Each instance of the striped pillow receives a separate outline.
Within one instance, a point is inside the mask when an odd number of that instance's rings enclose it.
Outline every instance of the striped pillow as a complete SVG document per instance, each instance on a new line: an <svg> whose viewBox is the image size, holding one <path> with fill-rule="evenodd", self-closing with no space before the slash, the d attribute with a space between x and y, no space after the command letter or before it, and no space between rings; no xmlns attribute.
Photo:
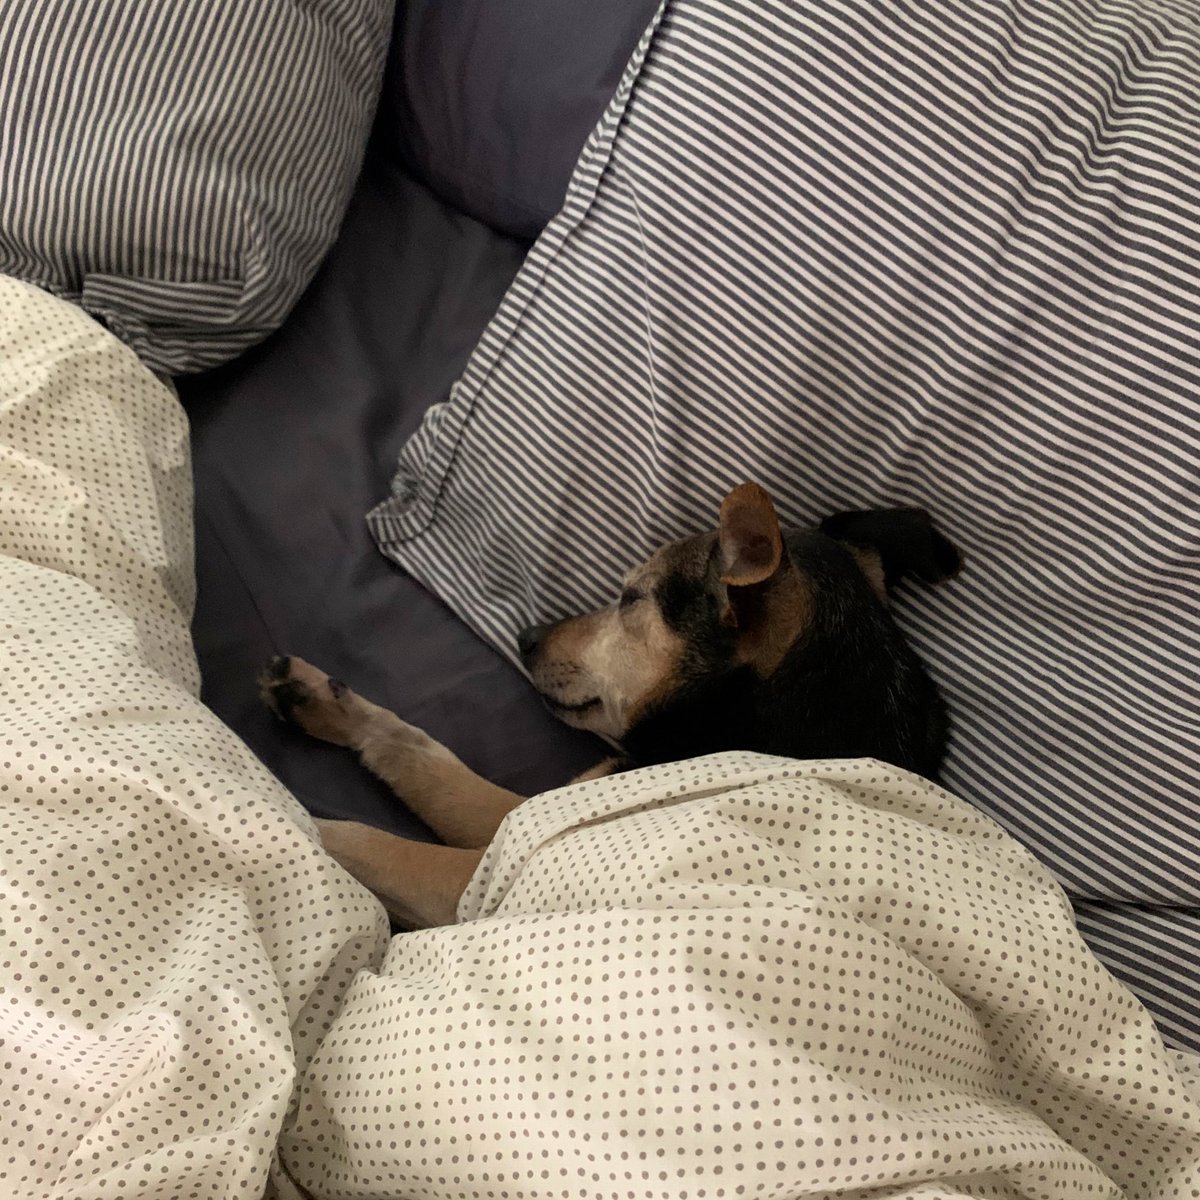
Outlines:
<svg viewBox="0 0 1200 1200"><path fill-rule="evenodd" d="M370 518L380 546L510 656L517 627L610 599L624 569L663 540L710 526L723 490L746 477L763 481L794 524L846 507L927 504L968 555L969 571L949 589L903 595L898 614L949 695L957 731L944 778L1037 852L1079 902L1096 951L1137 986L1175 1040L1200 1047L1200 495L1200 25L1193 1L933 0L921 5L881 5L871 0L669 0L581 159L563 212L544 233L453 393L404 449L393 495Z"/></svg>
<svg viewBox="0 0 1200 1200"><path fill-rule="evenodd" d="M42 0L3 0L0 17L0 270L76 301L129 343L151 367L176 374L215 365L260 339L281 323L333 241L360 162L377 96L390 29L391 0L78 0L49 4Z"/></svg>

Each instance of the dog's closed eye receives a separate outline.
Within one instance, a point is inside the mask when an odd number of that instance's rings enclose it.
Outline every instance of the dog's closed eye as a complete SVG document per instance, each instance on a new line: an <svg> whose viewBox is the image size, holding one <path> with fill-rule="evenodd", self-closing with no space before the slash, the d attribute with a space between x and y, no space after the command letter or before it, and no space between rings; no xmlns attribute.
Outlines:
<svg viewBox="0 0 1200 1200"><path fill-rule="evenodd" d="M619 608L626 609L635 604L643 598L643 593L634 588L627 588L622 593L619 600Z"/></svg>

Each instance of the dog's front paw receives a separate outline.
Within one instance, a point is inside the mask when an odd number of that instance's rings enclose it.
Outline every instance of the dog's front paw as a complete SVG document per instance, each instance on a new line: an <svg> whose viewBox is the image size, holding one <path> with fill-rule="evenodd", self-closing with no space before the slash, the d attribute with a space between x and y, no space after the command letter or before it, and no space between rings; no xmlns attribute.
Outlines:
<svg viewBox="0 0 1200 1200"><path fill-rule="evenodd" d="M362 717L355 694L341 682L330 678L317 668L294 655L273 658L260 675L258 680L260 697L267 706L282 721L297 725L311 735L341 746L355 746Z"/></svg>

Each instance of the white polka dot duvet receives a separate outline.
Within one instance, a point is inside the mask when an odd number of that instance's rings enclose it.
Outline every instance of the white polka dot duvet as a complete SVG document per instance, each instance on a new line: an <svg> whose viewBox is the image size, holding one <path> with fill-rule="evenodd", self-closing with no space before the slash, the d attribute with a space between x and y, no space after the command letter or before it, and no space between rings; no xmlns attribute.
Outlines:
<svg viewBox="0 0 1200 1200"><path fill-rule="evenodd" d="M990 819L916 777L866 762L802 762L733 753L589 782L533 799L508 817L462 901L458 926L397 937L380 973L361 973L302 1081L298 1117L284 1136L283 1160L314 1195L344 1198L711 1198L715 1197L1162 1198L1200 1196L1200 1110L1144 1008L1095 959L1077 934L1065 895L1042 868Z"/></svg>
<svg viewBox="0 0 1200 1200"><path fill-rule="evenodd" d="M197 675L187 630L191 604L191 491L186 423L177 399L110 335L72 306L0 276L0 1195L6 1200L183 1200L262 1196L299 1067L303 1067L353 972L378 961L386 933L379 907L319 850L298 804L196 698Z"/></svg>
<svg viewBox="0 0 1200 1200"><path fill-rule="evenodd" d="M976 1197L1161 1199L1200 1195L1200 1117L1191 1090L1194 1063L1168 1055L1144 1010L1086 951L1061 890L989 819L919 780L871 763L801 763L735 754L618 776L535 798L509 818L464 897L458 926L396 937L385 960L381 910L317 848L305 814L198 700L187 626L191 595L187 431L177 401L100 328L64 303L0 278L0 1182L0 1197L93 1200L282 1197L460 1198Z"/></svg>

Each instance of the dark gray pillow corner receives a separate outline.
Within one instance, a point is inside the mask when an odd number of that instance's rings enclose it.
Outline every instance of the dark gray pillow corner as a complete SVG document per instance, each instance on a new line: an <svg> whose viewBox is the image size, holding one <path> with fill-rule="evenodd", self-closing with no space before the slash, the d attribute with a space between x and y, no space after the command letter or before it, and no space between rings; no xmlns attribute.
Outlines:
<svg viewBox="0 0 1200 1200"><path fill-rule="evenodd" d="M586 4L549 0L411 0L399 9L383 103L394 146L413 174L465 213L504 233L532 240L559 209L579 153L611 98L629 58L658 6L658 0L595 0Z"/></svg>

